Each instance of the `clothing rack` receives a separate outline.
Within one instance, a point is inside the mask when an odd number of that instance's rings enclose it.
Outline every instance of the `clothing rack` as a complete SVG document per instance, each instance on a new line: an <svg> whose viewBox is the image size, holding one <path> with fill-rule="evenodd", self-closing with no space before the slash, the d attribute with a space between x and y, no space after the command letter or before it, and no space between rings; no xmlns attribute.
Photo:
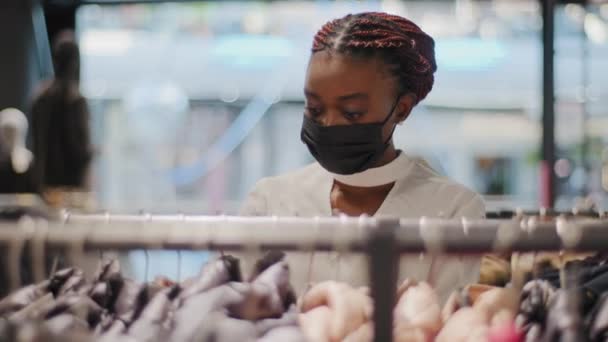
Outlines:
<svg viewBox="0 0 608 342"><path fill-rule="evenodd" d="M527 216L536 216L543 219L548 219L562 216L571 217L576 217L583 218L581 217L594 218L608 218L607 213L603 211L591 210L582 210L574 207L571 211L559 211L551 209L533 210L528 210L518 209L514 210L508 209L486 212L486 217L492 219L508 219Z"/></svg>
<svg viewBox="0 0 608 342"><path fill-rule="evenodd" d="M399 255L405 253L451 253L474 254L515 251L608 251L608 220L572 219L560 217L550 223L533 218L510 220L448 220L424 218L417 220L378 219L369 217L299 218L162 215L112 215L108 214L82 215L64 213L61 220L54 222L26 219L18 223L19 229L14 229L14 224L0 223L0 245L11 246L17 243L31 242L31 246L39 246L45 250L80 251L99 250L174 249L238 251L243 250L329 251L364 253L368 255L372 296L374 300L375 341L392 341L393 310Z"/></svg>
<svg viewBox="0 0 608 342"><path fill-rule="evenodd" d="M25 215L36 217L40 217L48 219L55 220L59 218L59 216L57 212L48 206L40 196L35 194L0 194L0 220L13 220Z"/></svg>

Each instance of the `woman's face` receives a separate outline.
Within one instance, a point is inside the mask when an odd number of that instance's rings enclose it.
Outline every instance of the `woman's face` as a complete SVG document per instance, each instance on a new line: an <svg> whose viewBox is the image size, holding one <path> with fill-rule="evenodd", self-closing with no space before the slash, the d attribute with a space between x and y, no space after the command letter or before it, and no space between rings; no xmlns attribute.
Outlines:
<svg viewBox="0 0 608 342"><path fill-rule="evenodd" d="M390 114L391 108L395 108L393 115L384 127L384 135L388 139L394 125L405 119L413 107L413 96L403 96L398 99L398 95L396 78L389 75L384 64L377 58L366 59L356 58L336 53L321 51L313 54L310 60L307 72L304 91L306 99L305 114L323 126L346 125L358 123L375 123L384 121Z"/></svg>

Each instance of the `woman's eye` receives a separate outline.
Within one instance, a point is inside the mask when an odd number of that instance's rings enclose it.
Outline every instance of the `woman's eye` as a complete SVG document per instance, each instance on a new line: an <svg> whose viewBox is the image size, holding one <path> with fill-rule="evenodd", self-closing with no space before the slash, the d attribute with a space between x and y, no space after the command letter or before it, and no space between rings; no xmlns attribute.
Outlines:
<svg viewBox="0 0 608 342"><path fill-rule="evenodd" d="M345 117L349 120L356 120L360 118L363 114L362 112L349 112L345 111L344 114Z"/></svg>
<svg viewBox="0 0 608 342"><path fill-rule="evenodd" d="M317 108L311 107L306 107L305 110L306 112L309 116L314 118L320 116L321 112L321 110Z"/></svg>

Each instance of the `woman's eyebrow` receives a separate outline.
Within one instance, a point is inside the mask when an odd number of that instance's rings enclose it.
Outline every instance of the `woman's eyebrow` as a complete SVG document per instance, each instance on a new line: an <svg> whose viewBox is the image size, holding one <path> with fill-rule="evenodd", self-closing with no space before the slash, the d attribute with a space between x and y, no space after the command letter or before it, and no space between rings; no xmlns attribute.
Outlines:
<svg viewBox="0 0 608 342"><path fill-rule="evenodd" d="M306 97L312 97L310 98L320 99L320 96L317 94L307 89L305 89L304 92Z"/></svg>
<svg viewBox="0 0 608 342"><path fill-rule="evenodd" d="M358 93L354 93L340 96L337 98L341 101L344 101L356 99L363 99L365 100L369 98L369 95L365 93L359 92Z"/></svg>

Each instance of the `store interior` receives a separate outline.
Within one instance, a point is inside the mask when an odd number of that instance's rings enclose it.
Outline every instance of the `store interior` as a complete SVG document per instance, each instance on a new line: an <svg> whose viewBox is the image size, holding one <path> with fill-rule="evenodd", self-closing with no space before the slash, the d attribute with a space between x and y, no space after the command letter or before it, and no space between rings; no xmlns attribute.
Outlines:
<svg viewBox="0 0 608 342"><path fill-rule="evenodd" d="M0 43L7 49L0 56L0 166L12 165L13 172L0 170L0 188L0 201L0 341L568 341L604 341L608 336L608 216L608 0L293 0L257 1L213 0L5 0L0 3ZM308 99L303 89L308 82L313 38L325 23L351 13L384 12L407 18L433 38L437 69L432 90L391 136L395 147L442 179L449 179L479 195L486 215L409 215L356 215L269 214L238 216L262 180L273 179L317 161L301 135ZM38 185L30 192L19 165L41 166L38 112L44 112L45 88L64 73L56 45L67 36L78 50L76 91L86 110L85 141L73 148L86 150L86 166L78 185ZM5 158L3 114L25 128L23 137ZM45 161L59 178L71 174L72 163ZM71 133L41 143L44 148L72 139ZM350 281L354 269L363 276ZM47 107L56 111L59 105L50 101Z"/></svg>

